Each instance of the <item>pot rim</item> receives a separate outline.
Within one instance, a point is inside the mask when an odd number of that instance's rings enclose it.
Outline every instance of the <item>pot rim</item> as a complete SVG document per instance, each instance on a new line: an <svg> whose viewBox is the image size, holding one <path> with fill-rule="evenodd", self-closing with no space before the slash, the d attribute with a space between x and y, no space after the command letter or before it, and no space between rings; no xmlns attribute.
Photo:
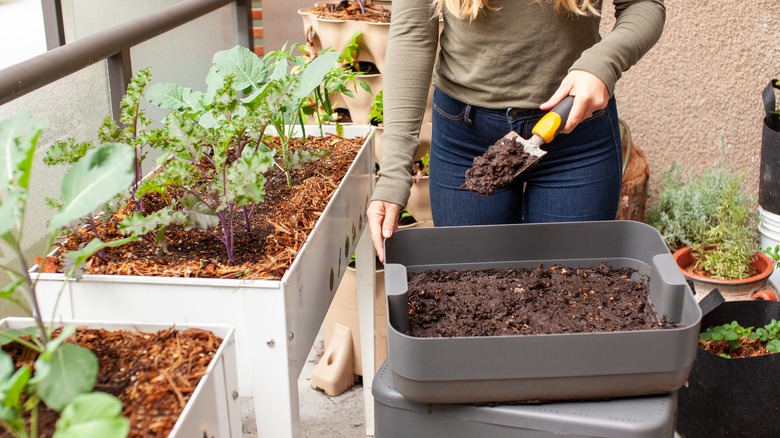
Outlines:
<svg viewBox="0 0 780 438"><path fill-rule="evenodd" d="M774 262L775 261L761 251L756 251L753 257L755 258L752 264L758 264L759 269L763 264L763 269L756 275L742 279L731 280L719 279L689 272L685 269L692 264L693 260L690 247L684 246L673 253L672 255L680 270L686 278L712 284L719 284L740 285L761 282L769 278L775 269Z"/></svg>

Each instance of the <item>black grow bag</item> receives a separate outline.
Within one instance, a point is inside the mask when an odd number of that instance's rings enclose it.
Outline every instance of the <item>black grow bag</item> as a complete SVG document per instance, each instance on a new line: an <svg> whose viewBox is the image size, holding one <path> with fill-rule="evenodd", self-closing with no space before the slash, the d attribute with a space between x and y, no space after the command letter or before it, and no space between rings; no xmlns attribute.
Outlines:
<svg viewBox="0 0 780 438"><path fill-rule="evenodd" d="M780 392L780 353L758 357L735 359L725 359L699 348L687 385L679 389L677 431L683 438L706 437L780 437L780 404L777 399ZM729 323L735 320L742 326L762 327L773 319L780 320L780 303L771 301L733 301L720 304L702 318L701 330L714 326Z"/></svg>

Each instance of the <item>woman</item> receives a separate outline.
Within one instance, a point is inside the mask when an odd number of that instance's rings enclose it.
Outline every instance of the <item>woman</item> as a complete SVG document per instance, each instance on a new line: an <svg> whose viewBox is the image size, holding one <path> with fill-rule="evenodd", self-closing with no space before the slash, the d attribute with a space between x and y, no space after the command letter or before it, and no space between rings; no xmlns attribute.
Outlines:
<svg viewBox="0 0 780 438"><path fill-rule="evenodd" d="M380 259L384 261L383 238L390 238L397 227L397 217L408 199L412 180L412 166L432 75L433 79L433 129L429 165L431 205L435 226L575 221L615 219L621 187L621 150L614 87L621 74L638 61L660 39L665 19L664 0L614 0L616 21L614 29L602 39L599 34L600 0L432 0L394 0L384 75L384 103L385 121L379 179L367 213L372 239ZM548 153L532 168L510 185L484 197L460 187L473 160L512 129L525 138L542 115L570 94L575 100L566 125L556 139L543 147ZM443 30L439 36L439 16L443 17Z"/></svg>

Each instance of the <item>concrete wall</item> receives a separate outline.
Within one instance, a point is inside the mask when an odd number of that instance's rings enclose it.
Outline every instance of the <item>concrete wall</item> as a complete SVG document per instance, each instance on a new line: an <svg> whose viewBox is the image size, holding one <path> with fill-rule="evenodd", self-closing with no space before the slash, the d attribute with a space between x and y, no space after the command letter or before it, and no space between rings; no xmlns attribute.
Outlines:
<svg viewBox="0 0 780 438"><path fill-rule="evenodd" d="M650 163L651 193L660 174L674 160L695 171L714 165L721 157L718 145L721 137L727 142L728 161L748 172L748 189L757 195L763 109L761 102L761 91L771 78L780 78L780 0L697 0L667 0L667 22L663 36L656 46L618 82L616 92L621 117L629 124L634 141L647 155ZM267 0L263 2L266 51L278 49L286 41L302 42L303 38L302 24L296 12L298 8L313 5L311 0ZM603 26L605 33L613 24L611 0L605 0Z"/></svg>

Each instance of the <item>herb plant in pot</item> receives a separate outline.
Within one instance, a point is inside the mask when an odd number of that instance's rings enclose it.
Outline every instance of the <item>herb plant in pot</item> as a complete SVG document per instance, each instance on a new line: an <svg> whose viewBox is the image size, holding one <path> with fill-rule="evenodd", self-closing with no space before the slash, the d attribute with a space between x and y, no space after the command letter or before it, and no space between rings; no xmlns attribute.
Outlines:
<svg viewBox="0 0 780 438"><path fill-rule="evenodd" d="M159 130L128 122L123 129L101 130L110 136L125 132L143 147L156 146L162 151L158 169L138 182L130 199L107 223L114 239L127 234L140 238L127 245L107 250L102 258L90 258L85 274L73 279L61 273L43 273L39 275L45 310L52 313L59 289L65 287L56 318L116 318L235 325L237 334L239 395L253 398L258 429L271 436L299 436L297 381L337 287L366 224L365 212L373 185L372 132L370 126L303 125L310 99L339 65L337 52L323 51L313 61L294 54L295 47L270 53L262 59L246 48L238 47L215 53L204 91L169 83L129 89L126 106L129 120L138 120L136 109L146 100L171 111ZM76 234L68 249L79 245Z"/></svg>
<svg viewBox="0 0 780 438"><path fill-rule="evenodd" d="M2 267L12 280L3 290L2 297L19 305L31 318L6 318L0 321L0 389L0 424L10 436L97 437L148 436L197 436L202 435L239 436L238 405L230 396L236 387L233 330L229 327L213 327L224 340L205 330L183 330L171 328L169 324L150 325L138 322L48 320L39 300L37 276L30 273L21 241L28 199L33 195L29 189L35 153L42 126L27 113L0 122L0 234L4 249L13 258L13 265ZM47 243L49 249L63 229L90 213L129 185L133 177L133 149L124 143L106 143L87 153L68 170L62 181L62 199L57 202ZM86 258L120 242L104 242L94 239L81 249L70 254L68 271L72 275Z"/></svg>
<svg viewBox="0 0 780 438"><path fill-rule="evenodd" d="M774 268L774 262L760 251L756 217L752 200L742 189L745 175L729 170L724 165L712 168L695 177L683 175L679 165L674 163L663 177L659 185L660 192L657 202L652 205L648 213L648 222L659 230L686 278L693 282L698 301L714 288L718 288L727 300L748 300L760 291L759 298L774 298L766 290L769 276Z"/></svg>

